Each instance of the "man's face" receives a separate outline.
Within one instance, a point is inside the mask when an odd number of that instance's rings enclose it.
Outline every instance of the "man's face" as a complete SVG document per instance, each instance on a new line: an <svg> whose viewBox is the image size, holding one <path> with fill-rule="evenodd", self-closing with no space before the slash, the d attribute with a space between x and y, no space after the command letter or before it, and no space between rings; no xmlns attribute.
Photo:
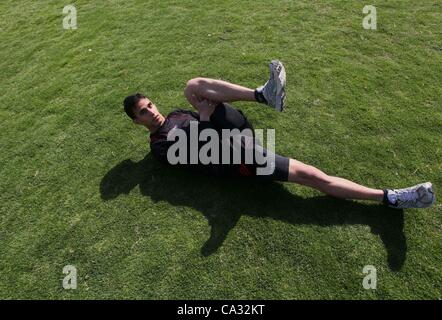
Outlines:
<svg viewBox="0 0 442 320"><path fill-rule="evenodd" d="M134 109L134 112L136 116L136 119L134 119L134 122L148 127L148 128L157 127L161 123L162 117L157 108L148 98L142 98L137 104Z"/></svg>

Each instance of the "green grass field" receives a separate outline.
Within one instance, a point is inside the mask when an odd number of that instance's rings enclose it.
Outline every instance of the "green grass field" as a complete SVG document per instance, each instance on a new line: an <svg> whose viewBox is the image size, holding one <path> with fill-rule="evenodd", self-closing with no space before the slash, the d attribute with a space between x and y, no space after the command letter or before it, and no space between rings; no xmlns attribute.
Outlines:
<svg viewBox="0 0 442 320"><path fill-rule="evenodd" d="M398 211L375 204L337 200L302 186L278 183L258 185L243 180L215 179L183 172L158 164L150 154L147 131L133 125L122 111L122 99L137 90L146 93L165 114L178 107L191 108L182 94L186 81L197 76L218 78L254 88L267 81L269 60L276 58L284 62L287 70L287 107L283 114L253 103L235 103L258 128L276 128L276 151L316 166L327 172L375 187L404 187L431 180L436 191L442 190L442 29L442 4L436 0L410 1L267 1L259 0L67 1L2 0L0 27L0 121L1 125L0 182L0 298L107 299L419 299L442 298L442 206L438 201L431 209ZM377 7L378 30L362 29L363 7L368 3ZM69 291L62 288L64 265L74 265L78 271L78 289ZM78 30L64 30L62 26L64 5L76 4ZM377 267L377 290L365 290L362 285L364 265Z"/></svg>

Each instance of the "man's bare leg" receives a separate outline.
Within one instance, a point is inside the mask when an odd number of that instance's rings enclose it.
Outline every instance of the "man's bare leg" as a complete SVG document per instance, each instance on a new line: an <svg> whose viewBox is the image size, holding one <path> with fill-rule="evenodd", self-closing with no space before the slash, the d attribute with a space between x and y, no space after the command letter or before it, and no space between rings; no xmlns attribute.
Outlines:
<svg viewBox="0 0 442 320"><path fill-rule="evenodd" d="M184 93L188 101L196 108L197 108L198 103L205 99L218 103L223 102L246 101L256 101L254 91L255 90L234 84L225 81L207 78L195 78L188 81Z"/></svg>
<svg viewBox="0 0 442 320"><path fill-rule="evenodd" d="M224 81L200 77L189 80L186 86L184 93L189 102L197 109L200 102L205 100L216 103L240 101L254 101L265 104L280 112L284 109L286 74L285 69L282 63L277 60L272 60L269 65L270 74L269 79L265 84L255 89L251 89Z"/></svg>
<svg viewBox="0 0 442 320"><path fill-rule="evenodd" d="M290 159L289 168L289 181L314 188L326 194L336 197L346 199L356 199L363 200L382 201L384 196L384 191L381 189L374 189L363 186L343 178L331 176L314 167L293 159Z"/></svg>

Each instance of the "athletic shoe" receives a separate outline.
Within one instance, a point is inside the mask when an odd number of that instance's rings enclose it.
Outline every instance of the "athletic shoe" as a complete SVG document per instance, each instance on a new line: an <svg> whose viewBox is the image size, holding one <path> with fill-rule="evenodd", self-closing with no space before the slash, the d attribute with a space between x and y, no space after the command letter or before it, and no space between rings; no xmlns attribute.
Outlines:
<svg viewBox="0 0 442 320"><path fill-rule="evenodd" d="M387 197L390 203L389 205L390 207L399 209L414 208L426 208L432 206L435 202L435 196L432 189L432 185L429 181L412 187L401 189L387 189ZM395 199L394 203L391 203L391 199Z"/></svg>
<svg viewBox="0 0 442 320"><path fill-rule="evenodd" d="M278 60L272 60L269 65L270 69L270 77L268 81L262 86L256 89L258 92L262 92L263 95L266 100L268 105L274 107L276 110L281 111L284 109L285 98L285 94L286 74L285 69L282 63Z"/></svg>

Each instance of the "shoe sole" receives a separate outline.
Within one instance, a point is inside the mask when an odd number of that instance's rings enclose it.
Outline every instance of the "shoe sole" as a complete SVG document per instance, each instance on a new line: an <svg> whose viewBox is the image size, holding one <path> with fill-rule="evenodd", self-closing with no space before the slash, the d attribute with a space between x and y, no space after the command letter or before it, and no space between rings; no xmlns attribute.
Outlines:
<svg viewBox="0 0 442 320"><path fill-rule="evenodd" d="M276 82L276 102L275 109L281 112L284 108L286 94L285 96L285 84L286 74L285 69L282 63L278 60L273 60L271 63L271 71ZM281 82L280 75L282 74L284 79L284 83ZM277 71L279 65L281 68L279 72Z"/></svg>
<svg viewBox="0 0 442 320"><path fill-rule="evenodd" d="M426 192L431 194L432 196L430 201L426 202L419 201L426 207L429 207L433 205L435 203L436 199L436 198L432 189L432 183L428 182L421 185L426 189Z"/></svg>

